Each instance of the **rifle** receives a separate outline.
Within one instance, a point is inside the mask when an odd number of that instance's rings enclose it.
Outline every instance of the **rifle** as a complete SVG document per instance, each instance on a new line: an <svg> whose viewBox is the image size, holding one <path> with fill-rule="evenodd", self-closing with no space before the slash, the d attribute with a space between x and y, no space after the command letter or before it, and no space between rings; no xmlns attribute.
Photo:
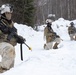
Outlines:
<svg viewBox="0 0 76 75"><path fill-rule="evenodd" d="M21 53L20 51L21 55L21 59L23 62L23 56L22 52L23 54L22 47L22 42L20 45L20 49ZM24 44L30 49L28 50L32 50L31 47L29 47L25 42Z"/></svg>
<svg viewBox="0 0 76 75"><path fill-rule="evenodd" d="M11 28L6 25L2 20L0 23L0 29L4 34L8 34L7 40L10 41L11 38L14 37L16 38L17 43L21 44L20 45L21 53L21 60L23 60L22 49L22 44L24 44L30 49L28 50L32 50L31 47L30 47L25 43L25 39L21 36L20 37L17 33L17 30L14 26Z"/></svg>
<svg viewBox="0 0 76 75"><path fill-rule="evenodd" d="M20 51L21 55L21 59L23 62L23 55L22 48L22 44L20 44L20 49L21 53Z"/></svg>
<svg viewBox="0 0 76 75"><path fill-rule="evenodd" d="M30 50L32 51L31 47L30 47L25 43L25 39L21 36L16 33L17 32L14 32L10 33L10 35L6 38L9 40L13 37L15 37L17 41L17 43L21 44L20 45L20 47L21 53L20 51L21 55L21 60L23 60L22 48L22 44L25 44L29 49Z"/></svg>

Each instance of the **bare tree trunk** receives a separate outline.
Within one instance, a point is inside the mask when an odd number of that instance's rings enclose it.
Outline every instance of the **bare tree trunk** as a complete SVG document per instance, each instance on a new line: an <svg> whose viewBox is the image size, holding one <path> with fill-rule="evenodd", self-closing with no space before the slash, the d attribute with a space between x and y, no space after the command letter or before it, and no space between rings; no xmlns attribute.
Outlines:
<svg viewBox="0 0 76 75"><path fill-rule="evenodd" d="M60 6L61 16L62 18L62 12L63 14L62 9L62 0L60 0Z"/></svg>
<svg viewBox="0 0 76 75"><path fill-rule="evenodd" d="M41 6L42 16L43 20L43 24L45 24L45 18L44 13L43 6Z"/></svg>
<svg viewBox="0 0 76 75"><path fill-rule="evenodd" d="M68 19L70 19L70 0L68 0Z"/></svg>

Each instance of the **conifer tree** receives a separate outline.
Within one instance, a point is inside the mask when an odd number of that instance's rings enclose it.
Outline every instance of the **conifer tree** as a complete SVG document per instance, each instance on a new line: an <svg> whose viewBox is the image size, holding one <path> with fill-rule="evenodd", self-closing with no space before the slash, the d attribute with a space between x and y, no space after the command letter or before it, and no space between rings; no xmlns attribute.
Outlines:
<svg viewBox="0 0 76 75"><path fill-rule="evenodd" d="M33 27L34 25L34 8L35 10L34 5L34 0L5 0L7 1L3 0L5 4L6 3L9 3L13 5L14 5L13 19L15 21L19 23L26 24L29 26Z"/></svg>
<svg viewBox="0 0 76 75"><path fill-rule="evenodd" d="M25 2L24 6L24 10L23 14L24 18L23 21L27 23L26 24L30 26L30 24L33 28L34 22L34 11L35 9L33 3L34 5L33 1L34 3L34 0L23 0L25 1L24 4Z"/></svg>

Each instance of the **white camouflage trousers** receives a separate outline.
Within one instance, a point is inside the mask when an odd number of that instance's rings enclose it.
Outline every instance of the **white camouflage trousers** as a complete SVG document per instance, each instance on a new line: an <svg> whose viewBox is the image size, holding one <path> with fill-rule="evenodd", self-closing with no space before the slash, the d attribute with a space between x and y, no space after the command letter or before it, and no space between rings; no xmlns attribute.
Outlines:
<svg viewBox="0 0 76 75"><path fill-rule="evenodd" d="M9 69L13 67L14 65L15 53L15 48L10 44L5 42L1 42L3 43L0 43L0 54L2 58L1 62L0 63L0 67L1 67L8 70Z"/></svg>
<svg viewBox="0 0 76 75"><path fill-rule="evenodd" d="M60 38L56 38L54 41L47 43L46 44L45 48L46 50L53 49L53 43L55 42L60 43L61 38L60 40Z"/></svg>
<svg viewBox="0 0 76 75"><path fill-rule="evenodd" d="M74 34L69 34L70 38L70 40L75 40L76 34L76 33Z"/></svg>

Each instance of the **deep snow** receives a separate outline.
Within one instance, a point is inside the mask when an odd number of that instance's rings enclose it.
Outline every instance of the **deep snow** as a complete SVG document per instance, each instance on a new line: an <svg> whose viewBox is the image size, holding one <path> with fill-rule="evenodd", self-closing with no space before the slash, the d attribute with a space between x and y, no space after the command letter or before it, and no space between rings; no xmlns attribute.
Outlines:
<svg viewBox="0 0 76 75"><path fill-rule="evenodd" d="M21 61L20 56L20 46L18 43L17 46L15 48L17 49L15 50L16 52L15 64L14 68L12 68L6 72L1 74L2 75L76 75L76 41L70 41L70 40L67 30L68 27L66 27L70 25L68 24L72 21L65 20L61 18L62 19L59 19L53 23L53 28L56 33L57 31L58 36L59 34L63 40L59 45L59 49L55 49L45 50L44 51L43 46L45 42L43 35L43 30L46 25L41 26L37 27L39 28L39 31L38 32L33 30L32 28L25 25L20 24L20 25L16 23L14 24L15 26L18 30L18 34L22 35L25 39L26 37L26 42L32 49L32 51L30 51L24 44L23 47L23 61ZM76 21L74 21L75 22L76 24Z"/></svg>

